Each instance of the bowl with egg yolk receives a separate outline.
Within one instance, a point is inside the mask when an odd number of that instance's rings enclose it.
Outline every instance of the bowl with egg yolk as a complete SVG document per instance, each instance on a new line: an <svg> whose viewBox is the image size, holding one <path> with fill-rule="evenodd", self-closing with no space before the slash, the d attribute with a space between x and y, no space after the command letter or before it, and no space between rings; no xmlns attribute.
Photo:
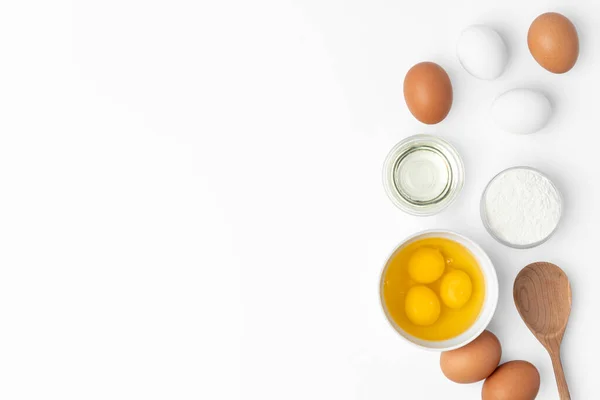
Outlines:
<svg viewBox="0 0 600 400"><path fill-rule="evenodd" d="M473 241L455 232L437 230L417 233L404 241L396 248L384 266L380 283L380 298L385 315L392 326L405 340L421 348L437 351L445 351L462 347L473 340L486 329L495 311L498 298L498 282L494 266L485 252Z"/></svg>

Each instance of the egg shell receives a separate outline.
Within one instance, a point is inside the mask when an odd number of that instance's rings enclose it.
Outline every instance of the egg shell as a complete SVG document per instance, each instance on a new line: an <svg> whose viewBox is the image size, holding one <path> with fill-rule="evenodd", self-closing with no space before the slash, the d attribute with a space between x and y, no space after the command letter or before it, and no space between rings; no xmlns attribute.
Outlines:
<svg viewBox="0 0 600 400"><path fill-rule="evenodd" d="M564 16L558 13L550 12L538 16L532 23L529 29L527 38L529 50L534 58L542 67L551 72L559 74L564 73L572 69L578 59L579 51L579 41L577 31L572 22Z"/></svg>
<svg viewBox="0 0 600 400"><path fill-rule="evenodd" d="M486 379L483 385L482 392L482 400L535 400L540 386L540 376L536 367L527 361L510 361L498 367L494 373Z"/></svg>
<svg viewBox="0 0 600 400"><path fill-rule="evenodd" d="M417 120L426 124L436 124L442 121L449 113L452 105L453 97L452 85L449 77L445 70L437 64L432 62L423 62L413 66L406 74L404 82L404 95L406 103L410 111Z"/></svg>
<svg viewBox="0 0 600 400"><path fill-rule="evenodd" d="M542 93L534 90L521 88L508 91L502 94L493 102L491 111L493 120L501 129L511 133L522 134L529 134L540 130L546 125L552 114L552 106L548 98Z"/></svg>
<svg viewBox="0 0 600 400"><path fill-rule="evenodd" d="M461 348L441 353L440 359L440 366L442 371L447 378L454 382L464 384L477 382L486 378L492 374L500 362L502 352L500 342L494 334L486 330L472 342Z"/></svg>
<svg viewBox="0 0 600 400"><path fill-rule="evenodd" d="M504 41L500 35L493 29L484 25L474 25L465 29L461 34L457 43L457 56L461 64L466 71L477 78L485 80L492 80L497 78L502 75L508 61L508 52Z"/></svg>

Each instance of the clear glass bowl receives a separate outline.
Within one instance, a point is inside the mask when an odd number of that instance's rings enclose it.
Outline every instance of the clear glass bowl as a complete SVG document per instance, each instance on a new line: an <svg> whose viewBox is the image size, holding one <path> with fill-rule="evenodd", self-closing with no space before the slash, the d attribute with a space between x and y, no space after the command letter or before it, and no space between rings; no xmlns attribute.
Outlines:
<svg viewBox="0 0 600 400"><path fill-rule="evenodd" d="M500 243L512 248L521 249L529 249L540 245L547 241L556 231L560 223L560 219L562 219L562 197L560 192L551 179L543 173L535 168L524 166L516 166L503 170L491 179L484 190L480 202L480 215L484 226L491 236ZM549 182L555 191L559 199L560 212L559 221L551 232L541 240L526 244L512 243L498 236L498 235L491 226L490 222L487 215L486 197L488 190L494 181L508 172L517 169L527 170L532 171L544 178Z"/></svg>
<svg viewBox="0 0 600 400"><path fill-rule="evenodd" d="M444 140L438 137L429 135L415 135L405 139L392 148L384 163L383 174L383 180L385 191L392 202L404 212L418 216L426 216L438 213L451 204L459 194L464 184L464 166L462 160L454 147Z"/></svg>

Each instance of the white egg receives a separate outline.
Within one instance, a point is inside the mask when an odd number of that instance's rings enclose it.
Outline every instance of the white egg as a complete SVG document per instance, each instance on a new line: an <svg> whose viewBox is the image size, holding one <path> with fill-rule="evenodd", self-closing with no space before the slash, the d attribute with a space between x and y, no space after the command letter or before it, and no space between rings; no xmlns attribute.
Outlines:
<svg viewBox="0 0 600 400"><path fill-rule="evenodd" d="M534 90L526 89L514 89L500 95L493 103L491 109L492 117L497 125L502 129L511 133L524 134L529 134L540 130L546 125L551 116L552 108L550 101L544 94Z"/></svg>
<svg viewBox="0 0 600 400"><path fill-rule="evenodd" d="M484 25L474 25L465 29L461 34L457 44L457 55L460 62L464 69L476 78L487 80L492 80L498 78L503 72L508 61L508 53L507 48L501 36L493 29Z"/></svg>

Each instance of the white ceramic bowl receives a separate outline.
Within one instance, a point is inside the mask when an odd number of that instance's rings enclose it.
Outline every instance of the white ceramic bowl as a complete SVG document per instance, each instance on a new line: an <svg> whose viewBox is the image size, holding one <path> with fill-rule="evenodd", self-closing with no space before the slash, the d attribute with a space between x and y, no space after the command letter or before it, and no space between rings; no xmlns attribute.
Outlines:
<svg viewBox="0 0 600 400"><path fill-rule="evenodd" d="M418 233L403 241L393 252L388 259L382 271L380 282L380 297L383 310L388 320L392 326L400 335L404 339L408 342L420 348L435 351L446 351L462 347L469 343L480 335L486 328L490 322L496 309L499 294L497 275L494 267L490 259L480 246L471 240L455 232L442 230L431 230ZM386 306L383 296L383 291L384 277L391 259L402 249L409 244L425 238L445 238L459 243L469 250L477 260L484 276L485 284L485 296L482 309L477 319L470 328L458 336L444 341L430 341L417 338L403 330L391 317Z"/></svg>

